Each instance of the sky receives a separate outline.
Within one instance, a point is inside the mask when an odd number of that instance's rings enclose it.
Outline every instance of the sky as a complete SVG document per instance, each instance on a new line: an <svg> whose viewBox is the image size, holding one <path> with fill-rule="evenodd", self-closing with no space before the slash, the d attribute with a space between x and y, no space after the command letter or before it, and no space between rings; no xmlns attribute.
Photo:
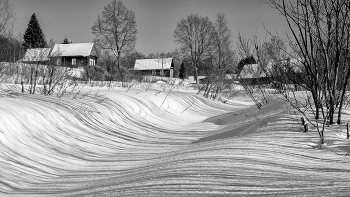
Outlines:
<svg viewBox="0 0 350 197"><path fill-rule="evenodd" d="M174 33L176 26L181 20L191 14L198 14L202 16L207 16L210 20L214 22L218 13L224 13L227 19L229 28L232 34L232 40L235 45L239 31L243 37L251 38L256 34L259 40L263 40L267 37L266 29L276 34L282 35L287 31L287 27L284 18L262 0L122 0L125 6L135 12L138 31L137 36L136 51L140 52L146 55L150 53L164 53L173 51L180 46L174 42ZM48 43L51 38L57 43L61 43L65 37L66 37L74 43L82 43L93 42L94 36L91 32L91 28L98 16L103 10L104 6L112 2L112 0L12 0L16 14L18 31L23 34L29 22L31 15L35 13Z"/></svg>

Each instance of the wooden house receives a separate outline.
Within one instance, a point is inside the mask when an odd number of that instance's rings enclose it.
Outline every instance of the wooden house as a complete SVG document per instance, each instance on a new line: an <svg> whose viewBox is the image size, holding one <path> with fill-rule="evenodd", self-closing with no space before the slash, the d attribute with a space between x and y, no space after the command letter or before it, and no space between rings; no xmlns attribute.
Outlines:
<svg viewBox="0 0 350 197"><path fill-rule="evenodd" d="M173 78L173 73L174 65L173 58L161 58L159 59L137 59L135 62L134 68L129 70L131 71L139 74L145 76L160 76Z"/></svg>
<svg viewBox="0 0 350 197"><path fill-rule="evenodd" d="M70 44L55 44L50 54L50 57L56 61L56 65L75 68L88 66L89 65L96 65L98 56L96 49L93 43L72 43Z"/></svg>

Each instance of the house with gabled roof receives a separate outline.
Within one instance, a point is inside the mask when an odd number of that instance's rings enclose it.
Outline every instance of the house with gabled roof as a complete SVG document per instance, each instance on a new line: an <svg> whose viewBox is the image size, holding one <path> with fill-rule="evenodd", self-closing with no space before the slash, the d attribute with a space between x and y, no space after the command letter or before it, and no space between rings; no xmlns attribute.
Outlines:
<svg viewBox="0 0 350 197"><path fill-rule="evenodd" d="M142 75L147 76L161 76L173 78L173 73L174 65L173 58L161 58L159 59L137 59L135 62L134 68L130 69L130 71L139 73Z"/></svg>
<svg viewBox="0 0 350 197"><path fill-rule="evenodd" d="M265 84L269 83L269 77L265 74L268 74L265 72L269 72L269 68L268 67L264 69L259 65L261 64L246 64L248 65L244 65L242 70L241 71L238 75L238 79L241 83L252 84L250 85L259 84Z"/></svg>
<svg viewBox="0 0 350 197"><path fill-rule="evenodd" d="M72 43L70 44L55 44L50 54L50 57L56 59L56 64L60 66L63 66L75 68L80 67L84 67L88 65L96 65L98 56L94 43Z"/></svg>
<svg viewBox="0 0 350 197"><path fill-rule="evenodd" d="M28 64L48 64L50 60L57 65L60 66L75 68L84 67L90 65L96 65L98 56L94 43L74 43L72 44L55 44L53 48L39 48L27 49L25 55L20 61L20 62Z"/></svg>
<svg viewBox="0 0 350 197"><path fill-rule="evenodd" d="M245 82L253 84L260 83L268 83L270 78L278 76L278 73L274 73L279 69L285 72L286 71L290 70L297 74L303 73L302 72L303 68L303 64L301 59L290 58L283 60L281 60L277 63L273 60L270 60L264 69L260 64L250 64L244 65L244 66L241 72L239 73L238 78L241 82Z"/></svg>

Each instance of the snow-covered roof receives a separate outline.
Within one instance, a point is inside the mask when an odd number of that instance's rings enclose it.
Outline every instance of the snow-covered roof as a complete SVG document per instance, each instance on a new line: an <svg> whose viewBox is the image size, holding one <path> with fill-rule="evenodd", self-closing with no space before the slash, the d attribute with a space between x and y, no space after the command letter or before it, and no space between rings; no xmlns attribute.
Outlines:
<svg viewBox="0 0 350 197"><path fill-rule="evenodd" d="M33 49L27 49L25 54L21 61L30 62L46 61L49 60L49 56L51 48L35 48Z"/></svg>
<svg viewBox="0 0 350 197"><path fill-rule="evenodd" d="M93 56L97 56L97 55L93 49L94 45L93 43L73 43L71 44L55 44L50 55L51 56L82 56L86 57L91 55Z"/></svg>
<svg viewBox="0 0 350 197"><path fill-rule="evenodd" d="M265 73L263 71L259 65L260 64L246 64L248 65L244 65L244 66L240 74L239 73L239 78L253 78L266 77Z"/></svg>
<svg viewBox="0 0 350 197"><path fill-rule="evenodd" d="M159 59L139 59L135 61L134 69L132 70L149 70L166 69L170 69L171 67L172 59L174 58L165 58L161 59L161 58Z"/></svg>
<svg viewBox="0 0 350 197"><path fill-rule="evenodd" d="M303 64L302 59L298 58L300 59L294 58L290 58L292 59L286 59L279 62L280 63L279 65L285 66L284 70L288 68L288 65L293 71L297 73L301 73L302 72L304 67ZM275 67L276 67L276 62L274 60L270 60L266 68L265 67L265 71L267 71L269 75L271 75L274 68ZM277 65L278 67L278 63Z"/></svg>

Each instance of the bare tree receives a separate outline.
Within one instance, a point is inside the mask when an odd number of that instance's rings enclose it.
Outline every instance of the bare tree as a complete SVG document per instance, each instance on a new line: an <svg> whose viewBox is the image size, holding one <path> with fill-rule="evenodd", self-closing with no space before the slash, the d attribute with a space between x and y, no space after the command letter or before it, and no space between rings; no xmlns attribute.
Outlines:
<svg viewBox="0 0 350 197"><path fill-rule="evenodd" d="M250 39L247 39L242 36L241 36L240 32L238 32L237 43L237 50L238 54L240 57L240 59L243 59L252 56L254 53L254 51L252 51L252 43Z"/></svg>
<svg viewBox="0 0 350 197"><path fill-rule="evenodd" d="M350 58L350 52L349 48L350 42L350 2L346 0L331 0L327 1L313 0L298 0L294 1L280 0L269 0L268 3L285 17L292 35L289 41L291 47L296 54L296 58L300 58L303 64L302 69L304 76L303 84L305 88L311 95L313 102L314 112L316 121L323 117L323 120L329 119L329 124L333 124L334 114L338 106L338 118L337 123L341 124L341 113L350 74L349 62ZM320 133L321 143L323 143L323 128Z"/></svg>
<svg viewBox="0 0 350 197"><path fill-rule="evenodd" d="M213 51L214 59L213 63L219 77L222 77L228 69L230 69L234 60L234 53L232 49L231 32L227 25L228 24L225 15L221 13L220 12L217 16L216 22L214 24L215 31L214 34Z"/></svg>
<svg viewBox="0 0 350 197"><path fill-rule="evenodd" d="M13 35L15 27L16 18L13 5L11 4L9 0L0 0L0 61L6 61L6 63L0 63L0 83L7 81L14 82L14 78L16 71L17 65L14 63L7 63L10 62L14 62L19 56L19 50L20 46L18 41L13 38Z"/></svg>
<svg viewBox="0 0 350 197"><path fill-rule="evenodd" d="M226 78L226 73L233 70L233 67L235 59L235 54L232 48L231 34L230 30L227 25L228 24L224 14L219 13L214 24L214 31L212 39L213 39L209 60L205 61L204 69L206 76L206 86L204 92L204 97L209 97L209 93L212 98L217 98L221 91L229 87L233 81Z"/></svg>
<svg viewBox="0 0 350 197"><path fill-rule="evenodd" d="M10 2L9 0L0 0L0 35L7 38L11 37L14 29L15 21L16 21L15 14L13 6Z"/></svg>
<svg viewBox="0 0 350 197"><path fill-rule="evenodd" d="M15 21L16 21L14 9L13 5L11 4L9 0L0 0L0 61L9 61L7 62L14 61L19 56L18 51L18 41L13 38L13 36L15 25Z"/></svg>
<svg viewBox="0 0 350 197"><path fill-rule="evenodd" d="M266 103L269 102L264 89L264 85L259 84L260 81L256 78L260 78L261 71L262 65L256 62L257 49L256 45L257 41L257 37L255 36L251 39L244 38L239 32L238 34L237 45L237 49L240 60L237 65L236 71L238 75L238 78L246 93L253 101L260 110L262 106L261 100Z"/></svg>
<svg viewBox="0 0 350 197"><path fill-rule="evenodd" d="M111 50L115 56L117 60L117 68L120 76L121 74L120 64L121 55L134 49L136 42L136 38L137 28L135 16L134 11L130 10L120 1L114 0L106 6L102 12L102 16L98 16L97 20L92 27L92 32L95 36L95 42L98 47L104 49ZM113 69L112 67L111 72L113 76Z"/></svg>
<svg viewBox="0 0 350 197"><path fill-rule="evenodd" d="M188 57L191 61L192 67L194 69L195 77L196 82L198 83L198 67L200 62L208 58L210 54L212 43L213 43L214 27L211 21L206 17L199 16L197 13L196 15L190 14L186 19L182 19L177 25L174 35L175 41L181 45L181 49L186 52Z"/></svg>

